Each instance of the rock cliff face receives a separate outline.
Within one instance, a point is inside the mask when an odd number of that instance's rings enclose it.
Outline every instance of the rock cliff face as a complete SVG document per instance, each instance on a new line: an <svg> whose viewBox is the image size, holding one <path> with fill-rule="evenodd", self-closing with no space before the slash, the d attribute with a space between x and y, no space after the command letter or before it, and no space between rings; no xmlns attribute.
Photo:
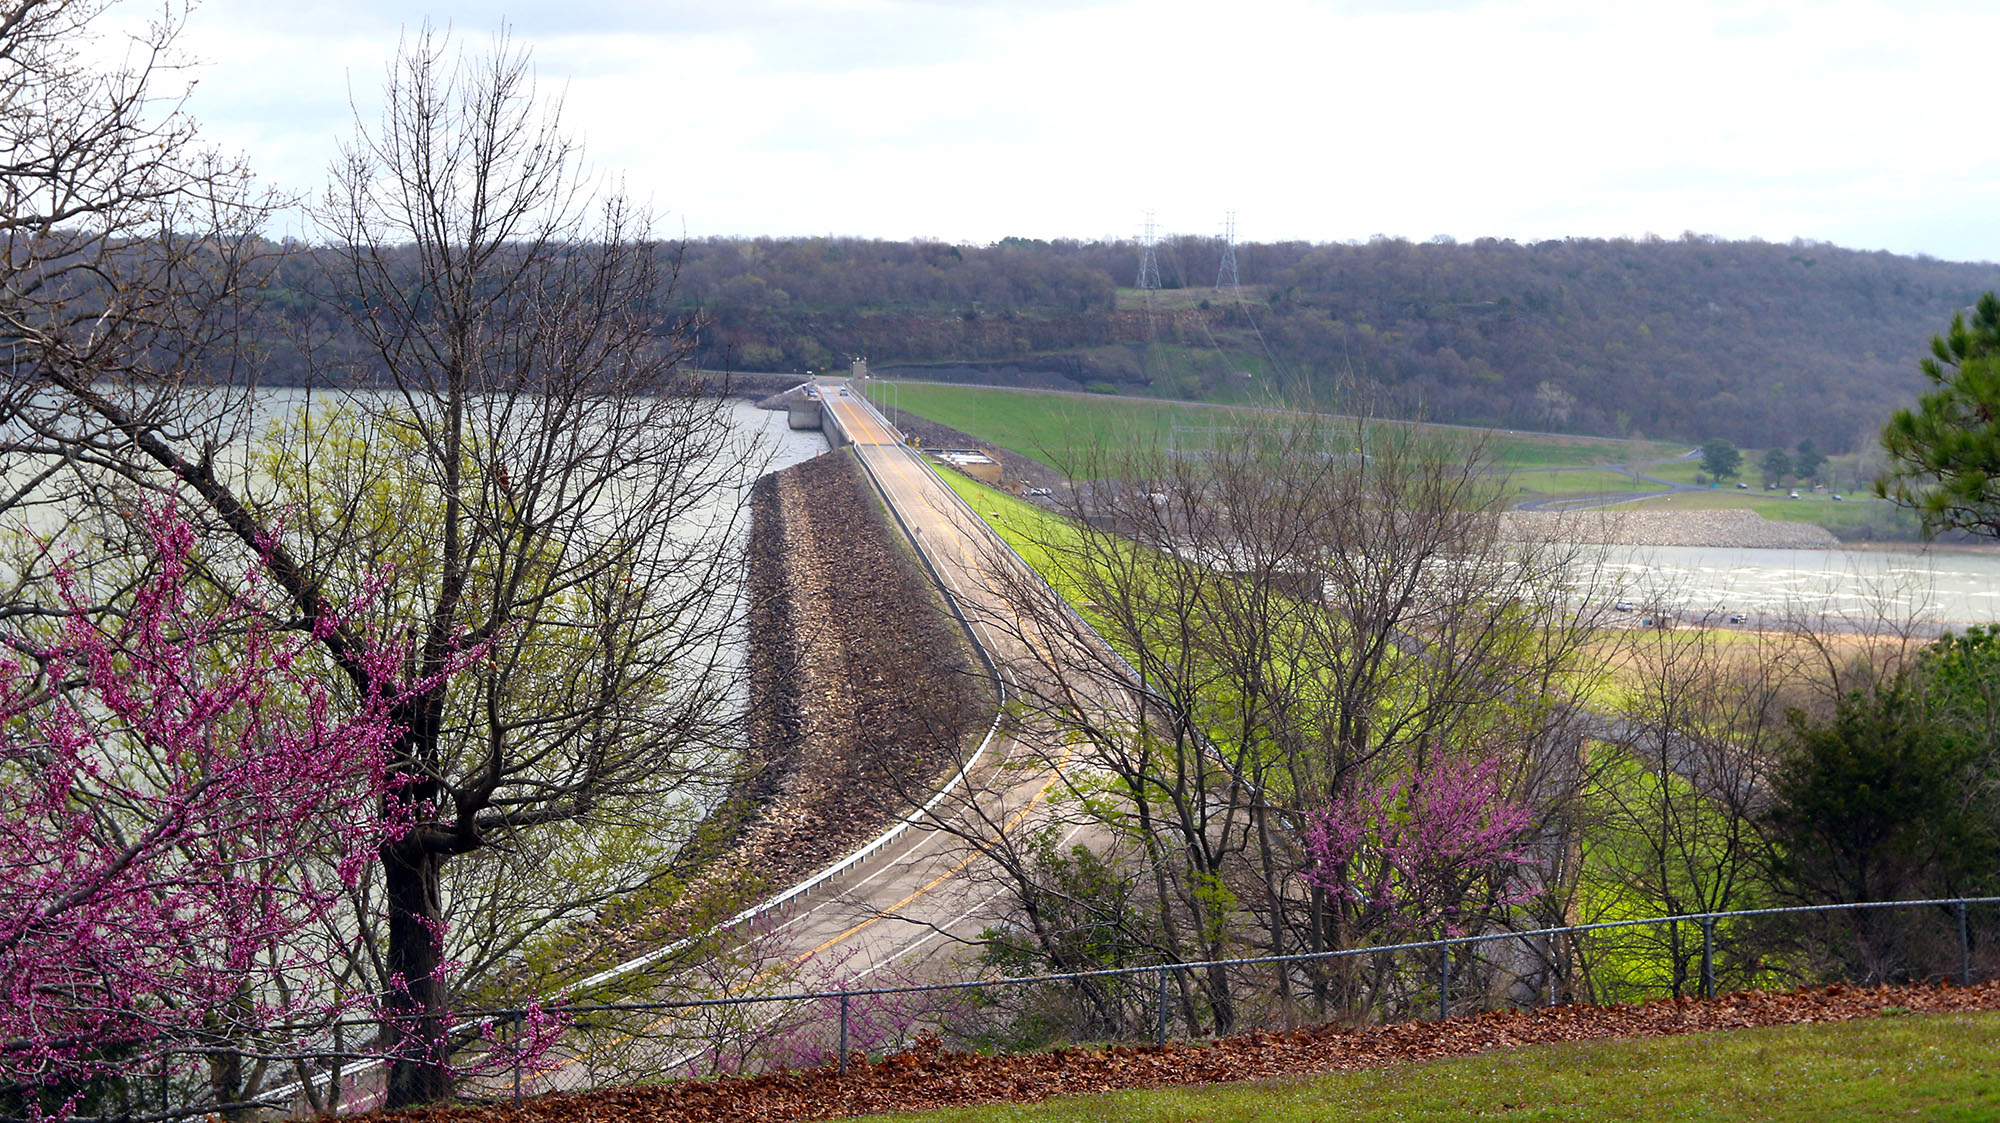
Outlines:
<svg viewBox="0 0 2000 1123"><path fill-rule="evenodd" d="M750 570L751 691L748 718L749 770L710 821L703 848L713 863L709 876L739 877L778 887L804 877L884 828L953 767L967 735L991 713L991 696L975 674L965 643L851 455L836 451L765 477L754 488Z"/></svg>

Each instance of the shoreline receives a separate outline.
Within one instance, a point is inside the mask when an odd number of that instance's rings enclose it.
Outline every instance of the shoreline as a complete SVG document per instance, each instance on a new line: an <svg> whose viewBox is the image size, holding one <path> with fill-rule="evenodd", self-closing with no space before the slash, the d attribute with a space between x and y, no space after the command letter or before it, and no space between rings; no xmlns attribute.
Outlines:
<svg viewBox="0 0 2000 1123"><path fill-rule="evenodd" d="M1989 543L1977 542L1942 542L1918 540L1902 541L1872 540L1865 542L1842 543L1840 548L1847 551L1869 553L1903 552L1916 553L1934 553L1954 555L1991 557L2000 555L2000 542Z"/></svg>
<svg viewBox="0 0 2000 1123"><path fill-rule="evenodd" d="M1594 509L1579 511L1506 511L1500 516L1502 533L1510 537L1533 538L1612 546L1641 546L1750 549L1835 550L1844 546L1829 530L1816 524L1775 522L1750 509L1721 508L1700 510L1672 511Z"/></svg>

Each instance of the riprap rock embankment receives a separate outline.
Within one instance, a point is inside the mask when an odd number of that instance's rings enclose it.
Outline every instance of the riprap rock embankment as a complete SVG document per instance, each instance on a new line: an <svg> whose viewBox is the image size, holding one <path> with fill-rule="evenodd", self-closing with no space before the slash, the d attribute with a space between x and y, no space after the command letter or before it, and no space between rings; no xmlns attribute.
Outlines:
<svg viewBox="0 0 2000 1123"><path fill-rule="evenodd" d="M837 451L767 476L755 486L749 575L751 671L748 769L711 821L705 846L716 856L710 875L775 887L796 882L861 843L910 808L955 762L968 732L991 712L991 702L973 671L965 643L853 457Z"/></svg>

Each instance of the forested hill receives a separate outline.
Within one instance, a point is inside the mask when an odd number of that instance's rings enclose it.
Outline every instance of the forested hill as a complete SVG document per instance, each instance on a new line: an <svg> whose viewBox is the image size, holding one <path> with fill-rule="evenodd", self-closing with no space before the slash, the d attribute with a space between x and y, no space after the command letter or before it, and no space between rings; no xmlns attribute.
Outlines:
<svg viewBox="0 0 2000 1123"><path fill-rule="evenodd" d="M830 369L859 354L878 372L1205 399L1259 398L1279 386L1307 384L1321 400L1439 421L1698 441L1720 436L1744 446L1790 445L1807 436L1828 452L1855 448L1919 388L1918 360L1954 311L2000 283L2000 268L1802 243L1725 242L1691 236L1675 240L1563 240L1523 245L1504 241L1238 244L1239 289L1216 290L1223 246L1217 238L1172 238L1156 248L1163 290L1134 292L1141 251L1136 243L1008 240L986 247L833 238L700 240L685 245L673 311L703 313L695 361L736 371Z"/></svg>
<svg viewBox="0 0 2000 1123"><path fill-rule="evenodd" d="M1465 423L1700 440L1718 435L1751 447L1814 438L1823 450L1853 448L1918 388L1917 360L1954 311L2000 283L2000 269L1802 243L1725 242L1691 237L1678 240L1432 243L1379 239L1363 245L1250 244L1236 247L1244 303L1215 290L1222 245L1213 238L1163 242L1156 253L1166 291L1154 294L1151 317L1134 291L1140 251L1136 244L1010 241L982 248L833 239L694 242L688 248L681 295L713 317L700 356L707 363L753 369L836 366L846 355L866 355L876 370L938 365L979 367L976 377L1184 397L1233 396L1249 383L1304 379L1325 393L1343 379L1372 391L1377 408Z"/></svg>

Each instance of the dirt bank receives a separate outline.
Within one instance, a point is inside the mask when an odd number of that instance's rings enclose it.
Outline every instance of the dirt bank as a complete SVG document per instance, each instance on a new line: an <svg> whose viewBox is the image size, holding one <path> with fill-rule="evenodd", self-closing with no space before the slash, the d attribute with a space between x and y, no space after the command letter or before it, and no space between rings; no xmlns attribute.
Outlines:
<svg viewBox="0 0 2000 1123"><path fill-rule="evenodd" d="M744 721L747 760L740 774L656 886L617 901L549 953L563 974L610 964L702 928L829 865L895 821L953 770L968 733L991 717L993 701L960 634L850 453L834 452L764 477L753 487L749 571L747 577L751 690Z"/></svg>

